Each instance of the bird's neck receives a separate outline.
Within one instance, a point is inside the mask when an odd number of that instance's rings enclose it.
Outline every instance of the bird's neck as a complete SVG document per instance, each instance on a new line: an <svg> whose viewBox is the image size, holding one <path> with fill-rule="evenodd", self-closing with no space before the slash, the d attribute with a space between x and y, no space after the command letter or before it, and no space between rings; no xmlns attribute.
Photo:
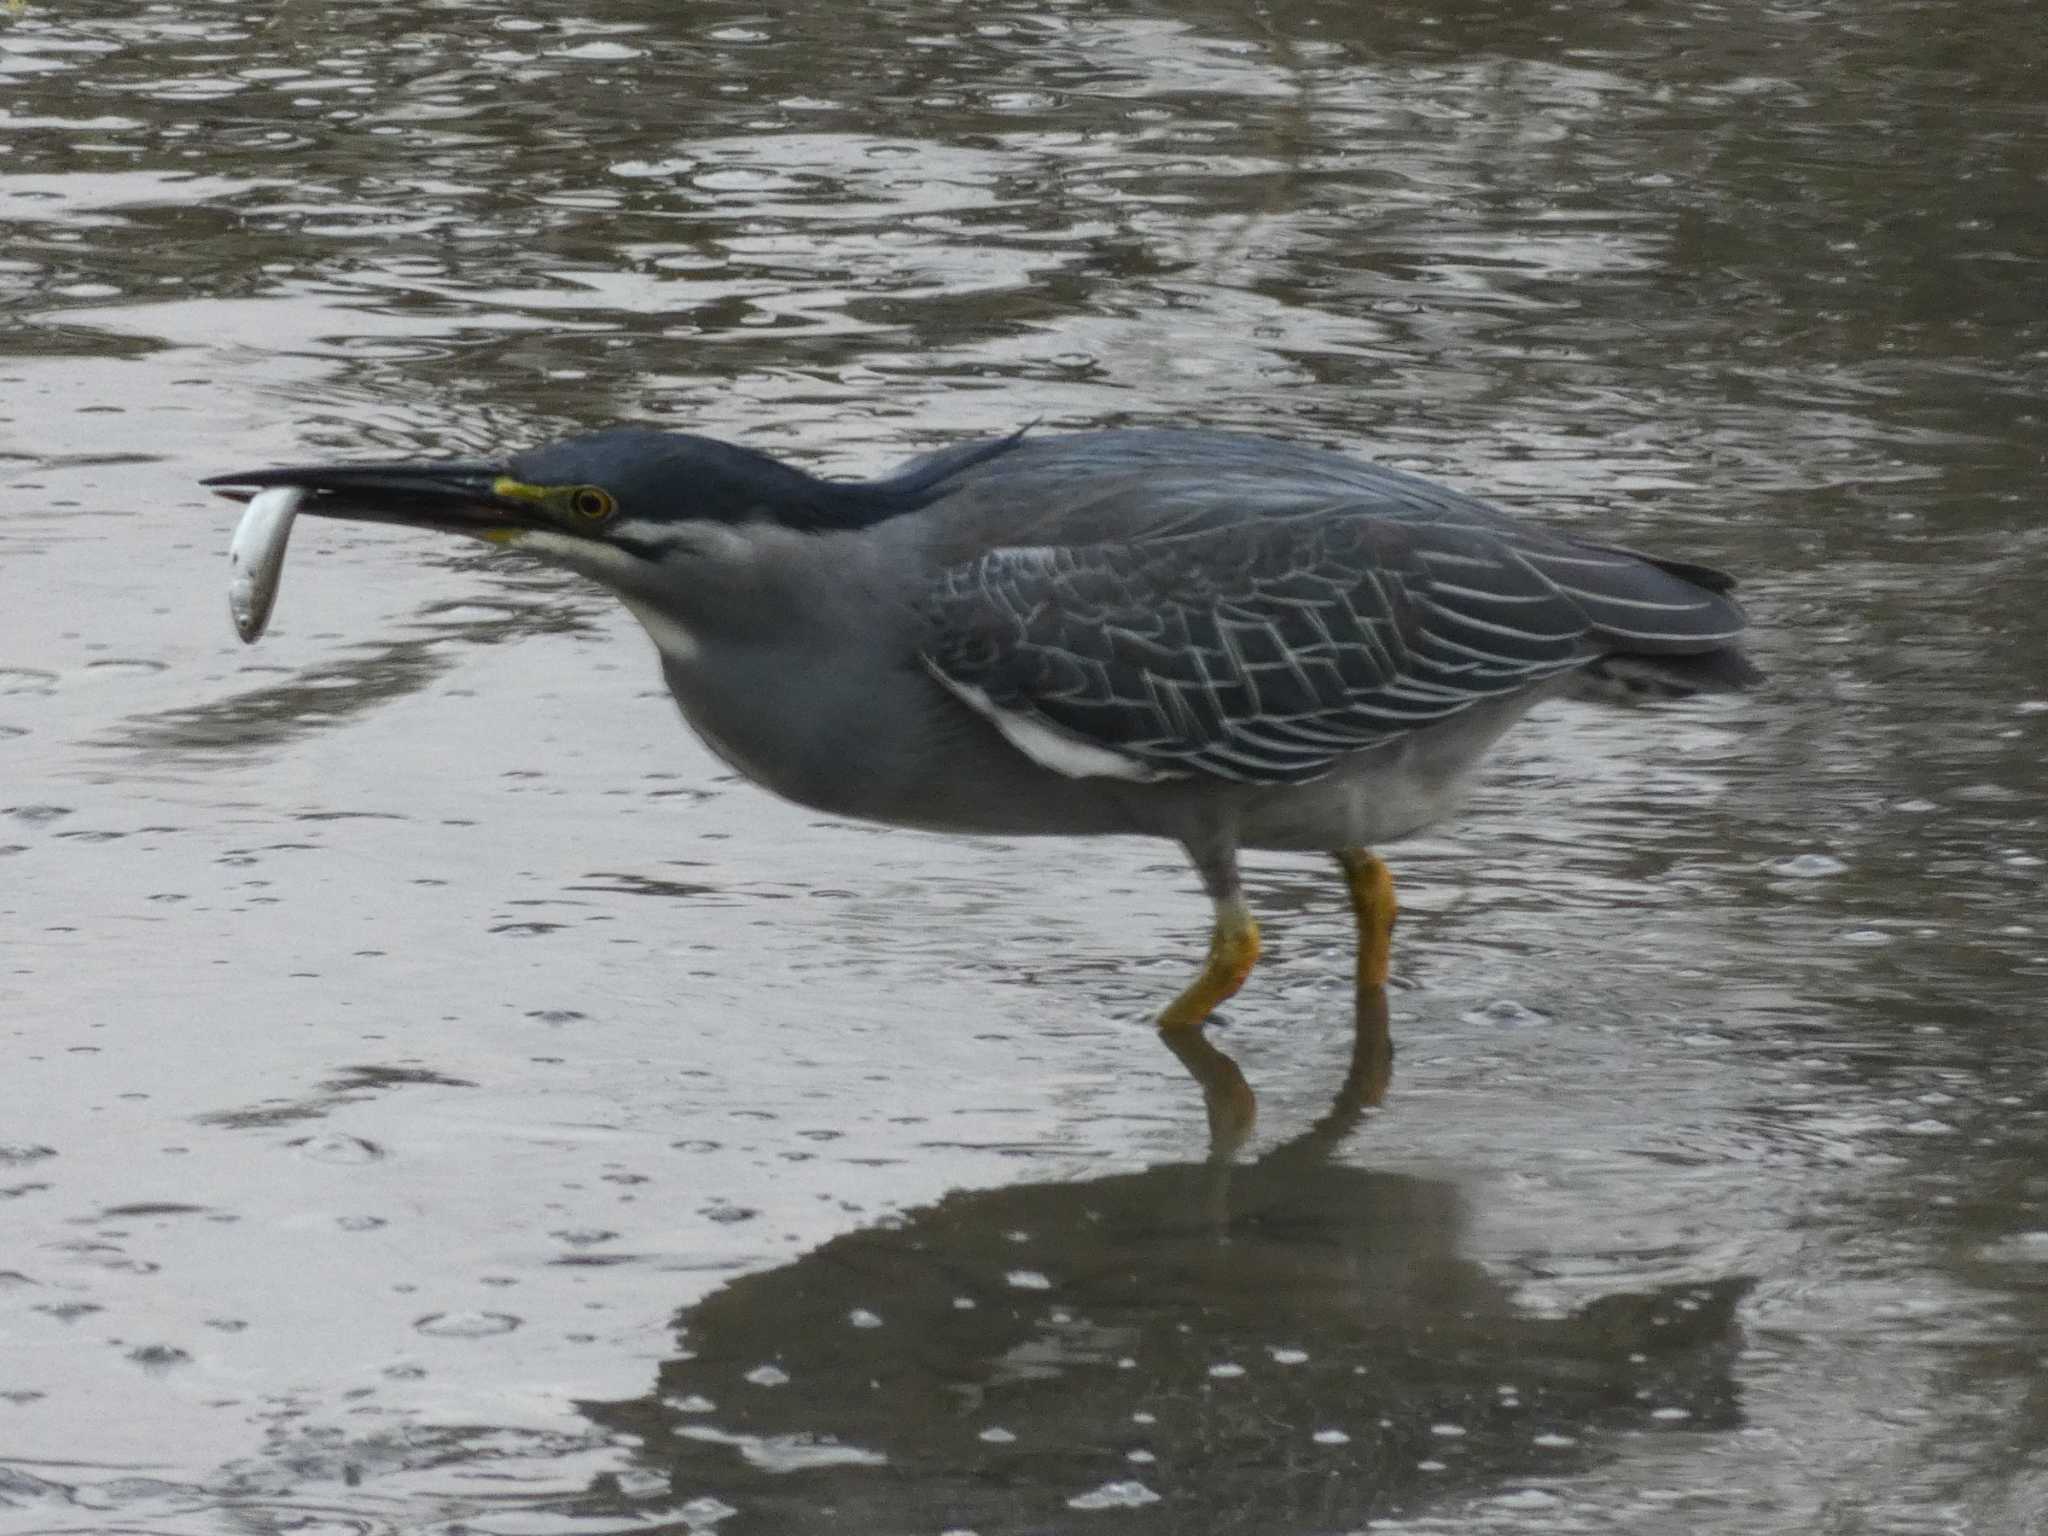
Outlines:
<svg viewBox="0 0 2048 1536"><path fill-rule="evenodd" d="M653 639L667 661L686 668L698 667L707 652L749 648L781 649L810 644L829 654L827 636L874 601L876 549L858 533L798 532L778 524L752 523L706 530L693 548L630 584L608 583Z"/></svg>
<svg viewBox="0 0 2048 1536"><path fill-rule="evenodd" d="M620 597L652 639L660 655L664 679L688 722L718 757L747 777L798 803L835 811L846 780L842 715L858 710L870 679L869 648L895 645L890 615L909 611L890 600L872 540L849 534L796 534L774 529L751 558L723 561L716 577L675 584L657 599L621 591Z"/></svg>

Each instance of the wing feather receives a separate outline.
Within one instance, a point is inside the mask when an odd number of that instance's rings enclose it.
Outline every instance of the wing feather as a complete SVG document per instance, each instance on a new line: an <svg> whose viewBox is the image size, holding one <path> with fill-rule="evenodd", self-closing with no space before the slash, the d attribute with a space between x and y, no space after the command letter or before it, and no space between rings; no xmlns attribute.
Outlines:
<svg viewBox="0 0 2048 1536"><path fill-rule="evenodd" d="M1133 779L1202 776L1252 783L1302 783L1328 772L1336 761L1622 651L1709 652L1741 629L1740 612L1727 597L1630 553L1448 519L1388 517L1380 507L1337 504L1133 542L995 549L938 573L922 600L924 664L958 696L995 718L1012 741L1051 739L1081 746L1060 759Z"/></svg>

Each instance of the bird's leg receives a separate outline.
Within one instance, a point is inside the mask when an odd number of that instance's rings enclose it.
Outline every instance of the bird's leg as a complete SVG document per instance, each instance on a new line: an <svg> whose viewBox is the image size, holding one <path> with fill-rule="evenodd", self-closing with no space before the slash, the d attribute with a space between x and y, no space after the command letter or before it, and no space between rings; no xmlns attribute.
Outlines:
<svg viewBox="0 0 2048 1536"><path fill-rule="evenodd" d="M1258 926L1240 892L1234 892L1227 898L1217 899L1214 926L1207 959L1200 975L1161 1015L1158 1028L1168 1032L1195 1028L1205 1021L1215 1008L1238 991L1258 960L1260 945Z"/></svg>
<svg viewBox="0 0 2048 1536"><path fill-rule="evenodd" d="M1200 852L1190 849L1215 907L1215 920L1206 964L1197 979L1171 1003L1159 1018L1158 1029L1168 1032L1192 1029L1200 1025L1221 1003L1237 992L1252 970L1260 954L1259 929L1244 898L1233 853L1227 849Z"/></svg>
<svg viewBox="0 0 2048 1536"><path fill-rule="evenodd" d="M1394 882L1386 863L1364 848L1349 847L1338 850L1334 856L1344 872L1358 929L1357 986L1360 992L1385 986L1390 972L1391 936L1397 913Z"/></svg>

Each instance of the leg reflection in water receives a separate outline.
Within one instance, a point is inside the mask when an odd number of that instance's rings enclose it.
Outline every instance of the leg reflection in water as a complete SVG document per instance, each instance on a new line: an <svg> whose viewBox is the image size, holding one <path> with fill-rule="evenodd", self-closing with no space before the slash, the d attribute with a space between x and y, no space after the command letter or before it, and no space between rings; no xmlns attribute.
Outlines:
<svg viewBox="0 0 2048 1536"><path fill-rule="evenodd" d="M1303 1135L1277 1151L1295 1155L1325 1156L1354 1128L1364 1110L1382 1103L1391 1079L1393 1057L1386 986L1361 984L1356 991L1353 1046L1349 1068L1329 1110ZM1256 1126L1257 1100L1236 1061L1209 1040L1206 1029L1161 1031L1159 1037L1201 1088L1207 1113L1211 1162L1228 1163L1240 1151Z"/></svg>

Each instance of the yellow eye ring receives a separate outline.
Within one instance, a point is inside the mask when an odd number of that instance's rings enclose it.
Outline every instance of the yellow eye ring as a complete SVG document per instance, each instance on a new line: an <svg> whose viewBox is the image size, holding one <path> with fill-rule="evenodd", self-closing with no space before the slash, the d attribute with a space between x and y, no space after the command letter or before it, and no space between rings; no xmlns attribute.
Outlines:
<svg viewBox="0 0 2048 1536"><path fill-rule="evenodd" d="M612 516L616 509L616 502L610 493L597 486L585 486L574 490L569 499L571 508L579 517L592 522L602 521Z"/></svg>

